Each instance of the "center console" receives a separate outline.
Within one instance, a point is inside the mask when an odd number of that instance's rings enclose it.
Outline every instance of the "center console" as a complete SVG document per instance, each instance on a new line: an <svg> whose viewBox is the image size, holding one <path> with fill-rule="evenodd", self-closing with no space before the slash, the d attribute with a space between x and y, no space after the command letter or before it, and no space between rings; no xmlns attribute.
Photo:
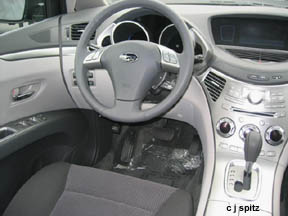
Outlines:
<svg viewBox="0 0 288 216"><path fill-rule="evenodd" d="M254 85L236 80L216 70L209 68L201 77L201 83L206 92L212 117L212 123L214 128L216 151L216 156L214 176L208 204L206 211L206 216L215 215L215 212L222 212L222 215L259 215L264 216L275 215L275 208L279 208L279 206L273 206L274 193L275 173L281 156L287 140L287 136L288 126L286 108L288 105L288 85ZM245 179L248 172L249 184L248 187ZM253 139L250 135L253 130Z"/></svg>

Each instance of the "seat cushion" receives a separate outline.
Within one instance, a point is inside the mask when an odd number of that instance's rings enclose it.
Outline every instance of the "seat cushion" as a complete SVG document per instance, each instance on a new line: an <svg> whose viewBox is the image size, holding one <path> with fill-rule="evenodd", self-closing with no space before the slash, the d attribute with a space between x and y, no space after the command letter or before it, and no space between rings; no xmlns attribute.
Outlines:
<svg viewBox="0 0 288 216"><path fill-rule="evenodd" d="M85 167L63 163L57 163L44 168L34 175L18 192L9 205L4 214L6 216L14 216L55 215L84 216L88 215L103 216L158 216L171 215L192 216L192 201L189 194L175 188L131 177L111 172L88 167Z"/></svg>

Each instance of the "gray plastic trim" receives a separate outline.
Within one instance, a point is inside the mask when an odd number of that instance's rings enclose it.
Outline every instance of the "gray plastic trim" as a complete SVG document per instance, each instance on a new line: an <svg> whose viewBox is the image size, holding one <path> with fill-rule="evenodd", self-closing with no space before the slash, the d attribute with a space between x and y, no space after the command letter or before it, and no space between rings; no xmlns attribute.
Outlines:
<svg viewBox="0 0 288 216"><path fill-rule="evenodd" d="M202 143L202 147L204 158L204 170L200 198L197 210L196 216L201 216L205 215L206 206L207 206L214 173L215 159L215 151L214 131L212 123L210 110L205 93L196 77L193 77L190 85L186 92L179 102L168 112L164 116L165 118L169 118L185 122L191 125L196 128L200 137Z"/></svg>
<svg viewBox="0 0 288 216"><path fill-rule="evenodd" d="M58 47L56 48L39 49L23 51L9 54L0 55L0 59L7 61L15 61L19 60L36 58L51 57L59 56L59 49Z"/></svg>
<svg viewBox="0 0 288 216"><path fill-rule="evenodd" d="M58 47L58 20L59 16L49 18L37 23L32 24L24 27L13 30L0 35L0 42L1 46L0 55L32 50L39 49L53 48Z"/></svg>

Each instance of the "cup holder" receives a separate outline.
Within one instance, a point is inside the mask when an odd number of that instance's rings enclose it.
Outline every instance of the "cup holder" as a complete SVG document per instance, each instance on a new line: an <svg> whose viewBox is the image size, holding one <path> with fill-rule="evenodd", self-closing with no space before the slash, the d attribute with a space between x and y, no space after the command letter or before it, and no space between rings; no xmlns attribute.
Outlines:
<svg viewBox="0 0 288 216"><path fill-rule="evenodd" d="M4 128L0 128L0 141L5 138L10 136L16 133L16 132L15 130L11 128L3 127Z"/></svg>

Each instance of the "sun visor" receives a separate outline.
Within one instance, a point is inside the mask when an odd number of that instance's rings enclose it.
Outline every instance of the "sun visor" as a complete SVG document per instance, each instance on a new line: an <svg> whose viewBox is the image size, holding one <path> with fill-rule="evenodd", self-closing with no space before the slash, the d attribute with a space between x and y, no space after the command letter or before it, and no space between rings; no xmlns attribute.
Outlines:
<svg viewBox="0 0 288 216"><path fill-rule="evenodd" d="M72 9L76 9L74 10L78 11L91 8L96 7L97 7L108 5L107 4L106 0L67 0L67 1L72 2L74 1L75 5L76 6Z"/></svg>

